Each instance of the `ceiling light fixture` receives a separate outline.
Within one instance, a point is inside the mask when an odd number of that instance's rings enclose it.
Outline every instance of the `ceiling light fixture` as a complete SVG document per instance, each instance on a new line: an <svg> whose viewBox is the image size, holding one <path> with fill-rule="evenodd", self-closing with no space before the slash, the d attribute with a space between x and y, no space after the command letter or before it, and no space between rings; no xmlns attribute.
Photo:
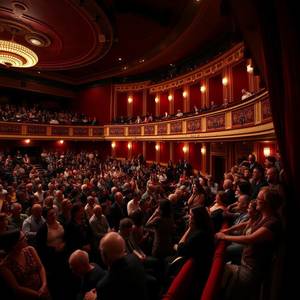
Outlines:
<svg viewBox="0 0 300 300"><path fill-rule="evenodd" d="M32 67L36 65L38 61L38 57L33 51L26 47L17 43L12 41L0 40L0 64L9 67L25 68Z"/></svg>

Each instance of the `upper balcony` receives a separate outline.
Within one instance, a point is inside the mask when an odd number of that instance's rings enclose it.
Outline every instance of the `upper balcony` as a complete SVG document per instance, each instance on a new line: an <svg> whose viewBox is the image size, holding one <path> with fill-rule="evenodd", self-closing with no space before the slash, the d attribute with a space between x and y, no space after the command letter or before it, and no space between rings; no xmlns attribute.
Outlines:
<svg viewBox="0 0 300 300"><path fill-rule="evenodd" d="M50 125L0 122L0 139L19 139L21 138L51 140L55 139L74 140L129 140L192 140L230 140L253 139L274 139L275 136L271 113L268 92L262 91L249 99L241 102L231 104L227 107L204 113L191 116L163 121L140 124L124 125L86 126Z"/></svg>

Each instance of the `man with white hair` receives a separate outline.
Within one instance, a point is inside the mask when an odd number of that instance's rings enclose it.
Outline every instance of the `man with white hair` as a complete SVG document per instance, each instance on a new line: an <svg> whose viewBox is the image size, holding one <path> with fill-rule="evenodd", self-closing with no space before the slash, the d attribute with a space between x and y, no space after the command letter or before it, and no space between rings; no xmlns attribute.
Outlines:
<svg viewBox="0 0 300 300"><path fill-rule="evenodd" d="M89 256L87 252L82 250L76 250L70 255L69 260L69 264L70 268L75 274L81 278L81 284L79 292L76 299L79 300L85 299L84 298L85 293L91 290L96 288L98 282L106 275L106 271L100 268L97 264L89 262Z"/></svg>
<svg viewBox="0 0 300 300"><path fill-rule="evenodd" d="M142 300L147 299L146 286L146 276L144 268L138 258L133 255L126 255L126 247L124 239L116 232L110 232L101 239L100 244L100 250L103 261L108 267L108 274L97 284L97 290L98 300L117 300L121 299Z"/></svg>

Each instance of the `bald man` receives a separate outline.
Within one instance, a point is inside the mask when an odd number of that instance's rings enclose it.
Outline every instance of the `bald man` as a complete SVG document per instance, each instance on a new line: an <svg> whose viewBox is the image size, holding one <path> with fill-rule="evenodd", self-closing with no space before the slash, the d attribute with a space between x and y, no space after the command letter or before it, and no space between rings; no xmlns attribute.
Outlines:
<svg viewBox="0 0 300 300"><path fill-rule="evenodd" d="M76 250L70 255L69 260L69 264L70 268L75 274L81 278L81 284L79 292L77 296L76 300L83 300L85 293L93 289L95 289L99 281L106 275L106 271L105 271L96 264L89 262L89 256L87 252L82 250Z"/></svg>
<svg viewBox="0 0 300 300"><path fill-rule="evenodd" d="M116 232L110 232L103 237L100 242L100 250L103 261L108 266L108 274L97 284L97 290L98 300L118 300L122 299L139 300L147 299L146 286L146 275L143 267L138 258L133 255L126 255L126 248L124 239Z"/></svg>

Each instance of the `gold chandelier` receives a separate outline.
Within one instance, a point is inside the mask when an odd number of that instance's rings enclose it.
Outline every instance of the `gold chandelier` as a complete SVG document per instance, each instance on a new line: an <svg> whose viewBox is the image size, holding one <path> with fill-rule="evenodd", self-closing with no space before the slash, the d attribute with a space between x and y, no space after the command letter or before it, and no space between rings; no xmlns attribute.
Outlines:
<svg viewBox="0 0 300 300"><path fill-rule="evenodd" d="M12 67L25 68L32 67L37 64L38 60L38 57L33 51L26 47L15 42L3 40L0 40L0 64L4 65L8 67Z"/></svg>

